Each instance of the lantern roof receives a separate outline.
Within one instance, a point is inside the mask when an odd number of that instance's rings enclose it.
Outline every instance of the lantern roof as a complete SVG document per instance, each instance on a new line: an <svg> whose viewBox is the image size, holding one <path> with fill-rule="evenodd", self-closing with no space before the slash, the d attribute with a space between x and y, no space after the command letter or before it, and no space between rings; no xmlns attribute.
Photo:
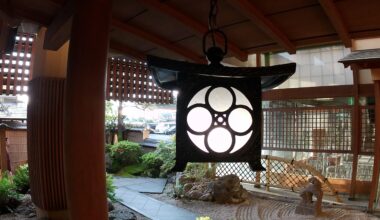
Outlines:
<svg viewBox="0 0 380 220"><path fill-rule="evenodd" d="M216 65L199 64L173 60L152 56L147 56L148 65L152 72L158 85L166 89L177 89L177 80L179 75L192 74L214 77L231 78L244 78L261 77L261 85L263 90L274 88L289 78L295 71L296 67L296 63L292 63L265 67L233 67L223 66L222 64Z"/></svg>

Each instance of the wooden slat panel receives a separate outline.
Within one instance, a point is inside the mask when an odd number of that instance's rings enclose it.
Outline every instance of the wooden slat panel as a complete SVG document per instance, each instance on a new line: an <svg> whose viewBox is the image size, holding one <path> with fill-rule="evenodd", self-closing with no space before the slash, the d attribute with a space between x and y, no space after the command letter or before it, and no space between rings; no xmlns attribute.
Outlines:
<svg viewBox="0 0 380 220"><path fill-rule="evenodd" d="M173 103L172 92L167 90L163 90L156 85L153 78L144 62L133 60L118 58L110 58L108 63L107 82L107 100L132 101L150 103L157 103L168 104Z"/></svg>
<svg viewBox="0 0 380 220"><path fill-rule="evenodd" d="M27 93L27 83L31 78L32 54L33 44L35 36L34 34L22 33L18 33L15 44L13 53L9 54L2 54L0 60L1 64L0 75L0 94L10 95L25 94Z"/></svg>
<svg viewBox="0 0 380 220"><path fill-rule="evenodd" d="M30 170L30 181L33 203L38 207L45 210L61 210L67 208L64 178L63 159L63 104L65 80L52 78L37 78L30 81L30 88L29 95L30 99L28 107L28 128L27 132L28 148L28 158Z"/></svg>

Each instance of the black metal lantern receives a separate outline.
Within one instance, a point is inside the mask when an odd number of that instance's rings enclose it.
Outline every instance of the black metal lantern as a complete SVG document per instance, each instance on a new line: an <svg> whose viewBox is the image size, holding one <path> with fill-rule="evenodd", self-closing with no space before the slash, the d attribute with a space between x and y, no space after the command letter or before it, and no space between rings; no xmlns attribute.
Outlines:
<svg viewBox="0 0 380 220"><path fill-rule="evenodd" d="M210 28L203 38L203 50L211 64L207 65L176 61L147 55L147 63L158 85L165 89L178 90L177 104L176 159L175 171L184 171L187 162L248 162L253 171L265 170L261 164L261 138L262 120L261 97L262 89L270 89L285 81L295 72L296 63L265 67L226 67L220 63L227 52L227 39L223 32L214 28ZM225 41L224 51L216 46L214 38L215 33L224 37ZM211 34L213 46L206 51L206 37ZM215 18L209 20L215 22Z"/></svg>

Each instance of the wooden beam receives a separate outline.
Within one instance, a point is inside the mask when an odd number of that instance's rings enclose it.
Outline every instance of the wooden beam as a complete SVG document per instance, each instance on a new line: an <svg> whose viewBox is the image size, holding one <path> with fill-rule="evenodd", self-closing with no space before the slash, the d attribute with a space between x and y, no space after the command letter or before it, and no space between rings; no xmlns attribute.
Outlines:
<svg viewBox="0 0 380 220"><path fill-rule="evenodd" d="M68 1L66 4L59 13L55 16L53 20L49 25L45 34L44 49L53 50L58 50L63 44L69 40L71 31L72 22L72 18L74 10L74 7L72 1Z"/></svg>
<svg viewBox="0 0 380 220"><path fill-rule="evenodd" d="M143 39L149 41L158 46L162 48L164 48L174 52L197 63L206 63L206 59L205 58L201 58L201 56L194 52L185 48L172 43L166 39L163 38L154 33L141 29L129 24L123 22L117 19L113 18L112 21L112 25L122 31L124 31L130 33Z"/></svg>
<svg viewBox="0 0 380 220"><path fill-rule="evenodd" d="M139 51L138 51L123 44L115 41L110 41L109 45L110 49L111 49L115 50L139 60L146 60L146 56L143 52Z"/></svg>
<svg viewBox="0 0 380 220"><path fill-rule="evenodd" d="M49 24L50 20L49 16L43 13L37 11L33 9L28 9L22 8L10 1L0 1L0 11L3 12L12 19L21 21L22 20L28 20L45 26L45 25Z"/></svg>
<svg viewBox="0 0 380 220"><path fill-rule="evenodd" d="M354 92L353 89L354 89L352 85L345 85L341 86L330 86L314 87L302 88L280 89L264 91L262 95L262 99L266 101L269 100L277 100L300 99L306 99L323 98L346 97L353 96Z"/></svg>
<svg viewBox="0 0 380 220"><path fill-rule="evenodd" d="M187 15L183 12L166 2L163 2L159 0L142 0L138 2L140 2L152 9L157 10L165 14L174 18L185 26L189 28L192 32L200 37L203 37L203 34L208 31L208 27L191 17ZM246 61L248 57L248 53L242 50L233 42L229 41L228 44L228 50L241 61ZM216 35L215 39L218 44L224 47L224 39L220 35Z"/></svg>
<svg viewBox="0 0 380 220"><path fill-rule="evenodd" d="M352 45L351 38L348 31L346 26L337 8L332 0L319 0L319 2L326 14L329 19L340 37L346 48L347 47L351 47Z"/></svg>
<svg viewBox="0 0 380 220"><path fill-rule="evenodd" d="M282 31L257 8L251 1L247 0L226 0L234 7L238 10L245 16L249 19L269 36L274 40L287 51L292 54L296 52L296 48L294 44L290 41L283 31Z"/></svg>

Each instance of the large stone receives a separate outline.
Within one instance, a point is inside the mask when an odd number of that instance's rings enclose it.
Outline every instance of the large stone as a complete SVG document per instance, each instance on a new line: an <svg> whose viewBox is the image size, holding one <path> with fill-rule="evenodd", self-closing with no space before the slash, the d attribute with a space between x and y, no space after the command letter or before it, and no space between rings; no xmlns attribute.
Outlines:
<svg viewBox="0 0 380 220"><path fill-rule="evenodd" d="M126 210L114 210L110 212L109 213L109 220L137 220L137 218L135 214Z"/></svg>
<svg viewBox="0 0 380 220"><path fill-rule="evenodd" d="M22 199L21 202L21 204L13 211L19 215L23 216L27 218L31 218L36 216L36 210L31 198L30 194L25 194Z"/></svg>
<svg viewBox="0 0 380 220"><path fill-rule="evenodd" d="M108 210L109 212L114 210L115 209L112 201L110 200L112 199L107 198L108 208Z"/></svg>
<svg viewBox="0 0 380 220"><path fill-rule="evenodd" d="M322 212L322 202L323 192L321 188L321 183L316 177L312 177L308 180L309 184L300 192L301 201L297 206L295 212L296 214L307 215L312 215L317 216L321 214ZM313 199L313 195L314 196L316 197L316 201L314 203Z"/></svg>
<svg viewBox="0 0 380 220"><path fill-rule="evenodd" d="M220 178L214 181L208 181L204 180L199 182L186 183L183 188L183 193L185 198L196 200L209 201L215 201L219 203L240 203L245 201L248 197L248 193L240 184L240 179L235 175L227 175Z"/></svg>
<svg viewBox="0 0 380 220"><path fill-rule="evenodd" d="M212 196L213 194L213 199L218 203L239 203L243 202L247 199L248 195L248 193L240 184L240 180L238 176L232 174L230 175L222 176L215 181L213 185Z"/></svg>

